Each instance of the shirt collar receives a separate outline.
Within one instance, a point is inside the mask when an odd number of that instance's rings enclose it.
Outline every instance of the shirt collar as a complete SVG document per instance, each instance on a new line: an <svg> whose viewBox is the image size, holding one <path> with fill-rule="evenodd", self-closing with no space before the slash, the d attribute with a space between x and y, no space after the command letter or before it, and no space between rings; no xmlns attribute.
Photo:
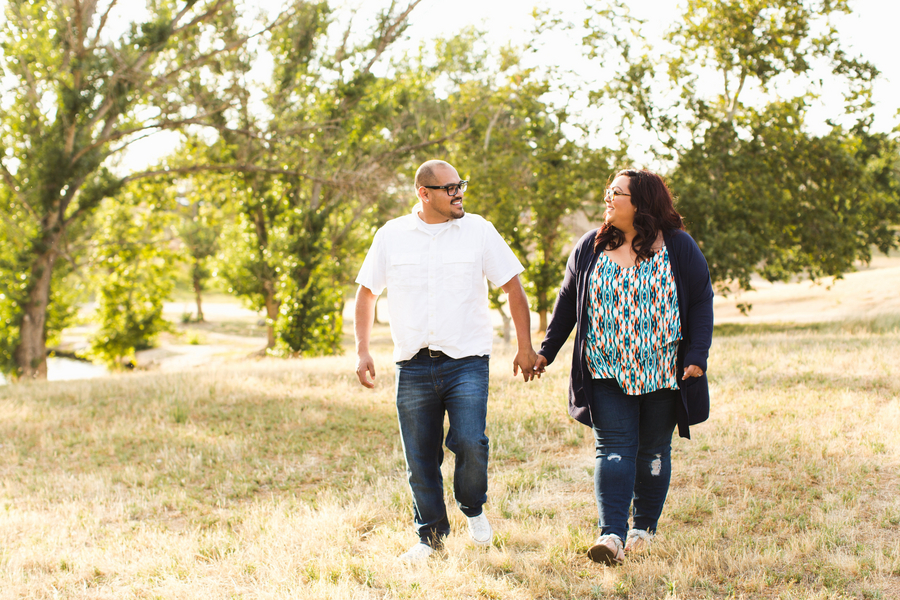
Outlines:
<svg viewBox="0 0 900 600"><path fill-rule="evenodd" d="M406 228L410 230L417 229L419 223L423 222L417 214L423 210L420 200L412 209L410 215L411 218L407 220ZM450 219L449 221L452 226L461 227L461 223L462 219Z"/></svg>

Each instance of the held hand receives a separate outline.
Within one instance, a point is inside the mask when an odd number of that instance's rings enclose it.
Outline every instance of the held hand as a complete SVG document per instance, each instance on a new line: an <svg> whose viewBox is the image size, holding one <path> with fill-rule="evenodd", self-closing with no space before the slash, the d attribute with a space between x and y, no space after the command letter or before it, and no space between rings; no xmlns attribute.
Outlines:
<svg viewBox="0 0 900 600"><path fill-rule="evenodd" d="M693 365L690 365L684 369L684 375L682 379L685 380L691 377L700 377L703 375L703 371L697 366Z"/></svg>
<svg viewBox="0 0 900 600"><path fill-rule="evenodd" d="M538 354L537 358L533 367L534 375L539 378L545 372L547 364L547 359L542 355Z"/></svg>
<svg viewBox="0 0 900 600"><path fill-rule="evenodd" d="M356 370L357 376L361 385L370 389L375 387L375 372L374 361L368 352L364 352L359 354ZM371 379L369 378L369 374L371 374Z"/></svg>
<svg viewBox="0 0 900 600"><path fill-rule="evenodd" d="M513 372L514 376L518 375L519 368L521 370L524 381L527 382L534 378L535 374L533 368L537 356L533 349L529 348L524 350L519 350L513 362Z"/></svg>

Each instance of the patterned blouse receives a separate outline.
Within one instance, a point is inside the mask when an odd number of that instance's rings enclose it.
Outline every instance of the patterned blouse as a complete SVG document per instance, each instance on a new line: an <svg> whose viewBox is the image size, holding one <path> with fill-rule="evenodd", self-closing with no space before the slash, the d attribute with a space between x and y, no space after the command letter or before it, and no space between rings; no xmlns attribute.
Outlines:
<svg viewBox="0 0 900 600"><path fill-rule="evenodd" d="M588 314L590 326L587 337L586 358L590 372L595 379L615 378L626 394L633 395L643 394L664 388L678 389L676 362L678 343L682 338L677 295L667 248L632 268L622 268L603 253L589 279L589 299Z"/></svg>

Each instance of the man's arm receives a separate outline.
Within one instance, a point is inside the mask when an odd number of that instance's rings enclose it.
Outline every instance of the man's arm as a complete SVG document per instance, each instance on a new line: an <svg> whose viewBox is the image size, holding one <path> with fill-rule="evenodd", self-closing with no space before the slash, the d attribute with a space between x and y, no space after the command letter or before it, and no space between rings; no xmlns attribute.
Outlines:
<svg viewBox="0 0 900 600"><path fill-rule="evenodd" d="M361 384L368 388L375 388L375 370L374 361L369 352L369 343L374 320L377 297L371 290L360 284L356 295L355 318L354 326L358 359L356 373Z"/></svg>
<svg viewBox="0 0 900 600"><path fill-rule="evenodd" d="M531 339L530 312L527 297L518 275L516 275L505 284L500 287L507 296L511 315L516 332L517 346L517 354L513 363L514 376L518 374L520 368L525 382L530 381L535 375L533 368L537 356L533 348Z"/></svg>

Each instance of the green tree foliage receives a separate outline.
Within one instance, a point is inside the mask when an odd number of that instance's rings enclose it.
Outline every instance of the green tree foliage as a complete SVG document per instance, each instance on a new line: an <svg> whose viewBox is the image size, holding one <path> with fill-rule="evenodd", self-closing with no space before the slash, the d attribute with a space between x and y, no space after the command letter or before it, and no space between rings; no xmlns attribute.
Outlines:
<svg viewBox="0 0 900 600"><path fill-rule="evenodd" d="M740 2L721 0L689 0L683 20L672 28L667 38L672 50L656 64L649 52L636 57L629 46L620 44L628 65L604 91L617 100L625 116L623 134L634 123L658 134L660 154L677 162L669 177L690 232L696 237L708 259L713 279L725 290L750 287L750 275L757 273L770 280L786 280L799 274L815 277L836 276L853 269L856 261L869 261L872 245L885 252L899 243L892 225L900 222L896 137L871 132L871 85L878 72L871 64L846 54L829 19L835 14L849 12L848 2L825 0L755 0ZM828 68L844 84L845 124L836 116L828 133L814 134L806 123L808 106L822 91L814 69ZM775 93L788 83L802 90L793 97L781 98ZM719 78L718 94L704 94L711 78ZM761 101L748 105L743 101L750 89Z"/></svg>
<svg viewBox="0 0 900 600"><path fill-rule="evenodd" d="M195 320L199 322L205 322L202 305L202 295L212 274L212 261L216 255L222 225L219 209L209 200L202 197L191 181L181 182L186 189L175 191L178 206L174 207L180 217L175 227L184 249L182 260L187 261L190 280L194 293L197 310Z"/></svg>
<svg viewBox="0 0 900 600"><path fill-rule="evenodd" d="M159 333L169 330L170 324L162 316L164 300L169 297L174 285L176 255L173 248L169 223L173 214L165 209L171 200L160 194L161 185L130 183L123 191L120 198L105 198L94 217L96 230L91 237L90 270L96 292L97 316L101 327L91 340L90 355L99 359L114 369L134 362L135 351L151 348Z"/></svg>
<svg viewBox="0 0 900 600"><path fill-rule="evenodd" d="M13 85L3 91L4 109L0 114L0 180L3 184L1 215L10 226L4 232L0 279L13 282L5 292L2 311L10 334L0 347L0 366L15 377L46 377L46 338L64 324L49 317L48 307L63 302L65 294L54 293L66 274L59 259L105 198L114 196L122 186L122 178L110 171L108 160L140 136L153 132L206 121L223 107L204 112L197 109L196 97L205 94L203 69L246 42L235 23L236 5L228 0L161 0L146 4L146 16L127 23L123 32L112 29L122 16L120 3L67 0L8 0L5 4L5 22L0 38L0 74Z"/></svg>
<svg viewBox="0 0 900 600"><path fill-rule="evenodd" d="M890 226L900 220L897 142L884 134L869 134L863 126L847 132L839 128L826 135L812 135L802 130L803 106L796 102L770 103L764 111L745 110L732 124L721 124L706 134L703 142L682 153L670 183L680 196L679 207L686 218L691 232L701 241L714 279L721 282L734 281L747 290L750 286L750 276L754 271L770 281L787 280L801 272L813 278L839 275L854 269L855 261L870 261L873 246L886 253L897 244L896 230Z"/></svg>
<svg viewBox="0 0 900 600"><path fill-rule="evenodd" d="M581 132L565 107L554 106L547 98L552 87L551 76L521 66L521 49L503 48L497 57L488 57L481 34L474 30L466 30L454 38L438 44L438 66L444 72L456 65L461 83L458 92L450 96L449 101L458 115L458 122L466 121L466 130L446 144L449 159L471 180L466 202L467 210L481 215L491 221L525 266L523 282L531 300L531 308L539 314L538 330L545 330L570 245L576 236L573 225L576 217L592 202L597 172L606 173L610 167L608 149L588 149L572 137ZM492 290L492 304L502 313L508 330L509 317L503 311L499 290Z"/></svg>
<svg viewBox="0 0 900 600"><path fill-rule="evenodd" d="M233 291L258 310L265 310L269 327L268 349L292 355L339 352L343 295L337 291L350 277L352 267L369 230L369 216L381 214L387 188L396 187L396 166L407 161L412 150L432 144L441 137L434 122L419 117L434 101L417 76L400 62L387 66L385 75L374 74L385 52L403 32L417 0L399 8L392 3L377 13L373 26L362 35L348 26L337 39L330 34L341 22L325 3L307 4L273 30L267 46L274 59L273 79L266 90L264 111L252 106L252 84L242 89L238 110L224 114L219 139L206 149L207 169L226 171L233 192L228 204L236 219L223 238L220 254L221 272ZM233 68L249 69L249 59Z"/></svg>

